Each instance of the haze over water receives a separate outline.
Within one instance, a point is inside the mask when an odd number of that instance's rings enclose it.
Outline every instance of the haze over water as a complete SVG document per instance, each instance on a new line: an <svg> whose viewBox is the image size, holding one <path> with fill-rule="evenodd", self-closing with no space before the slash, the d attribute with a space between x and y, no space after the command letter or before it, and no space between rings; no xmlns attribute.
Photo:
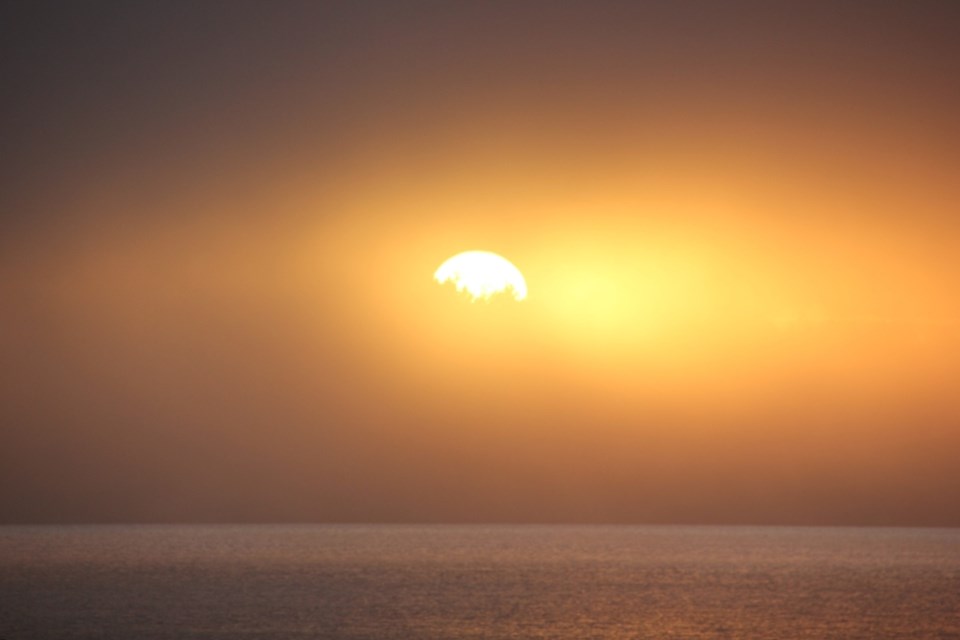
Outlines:
<svg viewBox="0 0 960 640"><path fill-rule="evenodd" d="M741 0L421 2L415 0L142 2L18 3L0 16L9 117L0 118L4 179L0 194L0 524L128 522L447 522L960 526L960 297L960 180L959 4L937 0L760 2ZM503 255L524 275L527 297L472 304L431 277L450 256L477 248Z"/></svg>
<svg viewBox="0 0 960 640"><path fill-rule="evenodd" d="M6 640L26 638L79 638L128 639L194 638L457 639L471 638L650 639L940 639L960 637L960 531L947 529L603 526L482 526L275 525L271 526L121 526L3 527L0 533L0 636Z"/></svg>

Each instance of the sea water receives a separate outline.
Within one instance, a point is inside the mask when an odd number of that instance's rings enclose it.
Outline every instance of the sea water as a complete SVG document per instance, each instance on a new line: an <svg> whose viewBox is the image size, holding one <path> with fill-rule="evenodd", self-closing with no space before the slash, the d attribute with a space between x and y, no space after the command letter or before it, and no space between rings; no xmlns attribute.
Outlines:
<svg viewBox="0 0 960 640"><path fill-rule="evenodd" d="M104 526L0 527L0 636L3 640L92 638L105 639L216 638L445 639L487 638L614 639L931 639L960 638L960 530L937 529L614 526L478 526L272 525L268 526Z"/></svg>

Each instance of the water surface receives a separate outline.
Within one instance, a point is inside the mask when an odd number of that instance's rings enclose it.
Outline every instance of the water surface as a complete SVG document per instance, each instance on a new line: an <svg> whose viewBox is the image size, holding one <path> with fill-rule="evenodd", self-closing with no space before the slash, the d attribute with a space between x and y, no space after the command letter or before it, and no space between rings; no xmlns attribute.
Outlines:
<svg viewBox="0 0 960 640"><path fill-rule="evenodd" d="M960 639L960 530L906 529L691 527L273 525L269 526L112 526L0 527L0 638L114 639L207 638L453 639L476 638L612 639L731 638L784 640L841 638L886 639Z"/></svg>

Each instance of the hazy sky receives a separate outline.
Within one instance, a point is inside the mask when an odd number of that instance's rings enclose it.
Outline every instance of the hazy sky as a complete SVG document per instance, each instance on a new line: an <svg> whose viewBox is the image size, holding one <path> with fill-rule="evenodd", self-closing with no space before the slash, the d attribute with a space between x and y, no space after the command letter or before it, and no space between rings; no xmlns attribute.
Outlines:
<svg viewBox="0 0 960 640"><path fill-rule="evenodd" d="M954 2L698 2L7 2L0 11L3 101L0 114L0 522L216 521L587 522L960 525L960 43ZM496 250L524 271L530 297L472 304L430 278L443 259L466 249Z"/></svg>

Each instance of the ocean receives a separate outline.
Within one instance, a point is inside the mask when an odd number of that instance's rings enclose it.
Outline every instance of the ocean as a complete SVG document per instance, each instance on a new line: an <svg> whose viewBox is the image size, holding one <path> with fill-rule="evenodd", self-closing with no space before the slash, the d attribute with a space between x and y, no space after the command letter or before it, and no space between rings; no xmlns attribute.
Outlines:
<svg viewBox="0 0 960 640"><path fill-rule="evenodd" d="M241 639L319 638L361 640L400 639L857 639L960 639L960 530L936 529L623 526L191 525L143 526L0 526L0 639Z"/></svg>

